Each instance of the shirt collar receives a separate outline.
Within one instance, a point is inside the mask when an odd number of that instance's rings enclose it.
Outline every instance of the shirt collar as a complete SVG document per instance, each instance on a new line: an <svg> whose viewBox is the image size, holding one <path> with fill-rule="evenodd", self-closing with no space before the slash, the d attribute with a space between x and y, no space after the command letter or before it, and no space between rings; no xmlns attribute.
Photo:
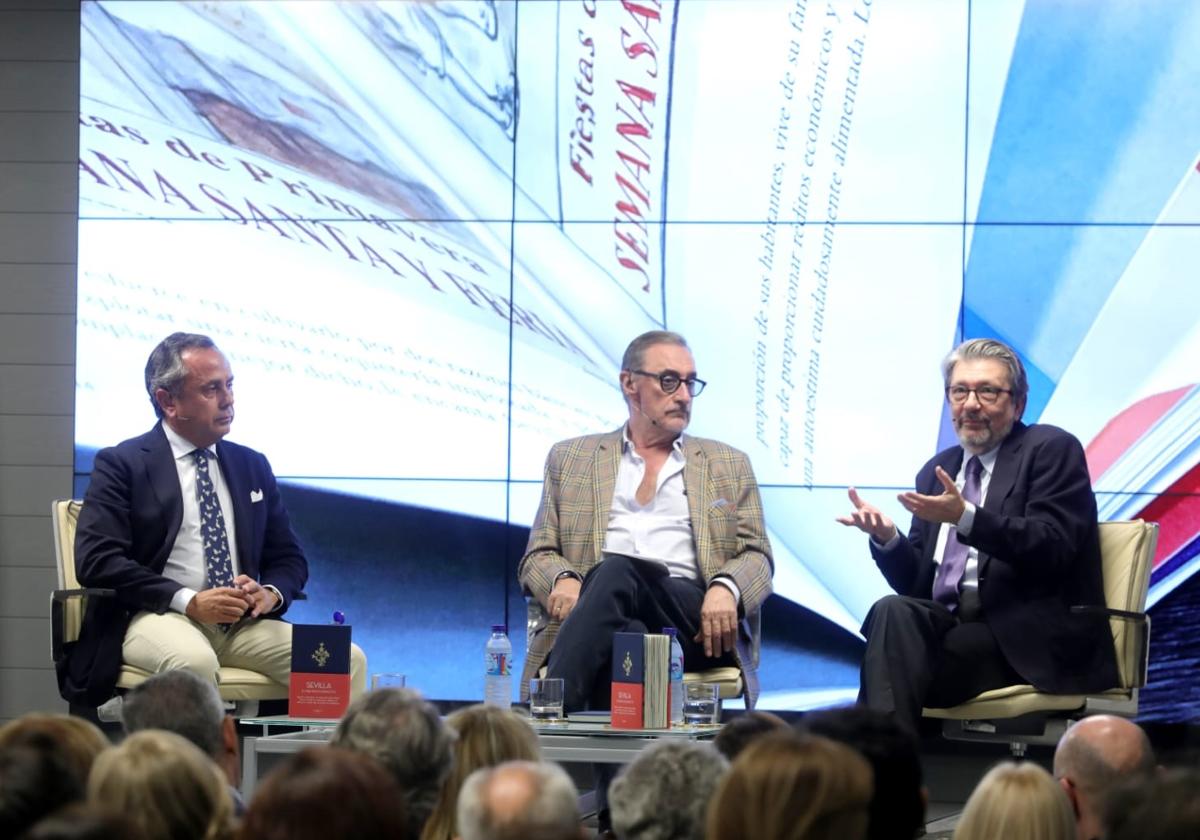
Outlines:
<svg viewBox="0 0 1200 840"><path fill-rule="evenodd" d="M176 460L186 457L199 448L187 440L177 433L163 420L161 424L162 429L172 450L173 458ZM217 453L215 444L206 448L209 453L216 458Z"/></svg>
<svg viewBox="0 0 1200 840"><path fill-rule="evenodd" d="M628 453L634 446L628 431L628 423L622 427L622 453ZM680 455L684 455L684 443L685 433L681 433L672 443L673 450Z"/></svg>
<svg viewBox="0 0 1200 840"><path fill-rule="evenodd" d="M984 471L989 475L993 473L995 464L998 458L1000 444L990 450L977 456ZM967 460L971 457L971 453L964 452Z"/></svg>

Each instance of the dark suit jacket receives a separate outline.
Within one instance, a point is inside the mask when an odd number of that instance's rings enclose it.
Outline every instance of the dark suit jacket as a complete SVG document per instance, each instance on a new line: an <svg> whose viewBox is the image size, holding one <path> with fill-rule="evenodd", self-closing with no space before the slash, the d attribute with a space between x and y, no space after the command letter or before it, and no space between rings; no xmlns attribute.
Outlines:
<svg viewBox="0 0 1200 840"><path fill-rule="evenodd" d="M1096 504L1081 443L1066 431L1049 425L1026 426L1018 422L1000 447L984 505L977 509L970 536L959 538L979 551L979 591L984 613L1005 656L1016 671L1038 689L1053 693L1093 692L1113 687L1118 680L1109 621L1102 616L1071 614L1074 605L1104 605ZM908 536L887 552L871 546L877 563L891 586L901 595L930 599L937 565L933 561L940 524L914 518ZM935 495L944 491L933 470L938 465L953 477L960 471L964 450L956 445L939 453L919 470L915 486L919 493Z"/></svg>
<svg viewBox="0 0 1200 840"><path fill-rule="evenodd" d="M161 575L182 521L182 499L178 475L170 446L160 425L145 434L99 451L79 518L74 549L77 574L81 586L115 589L116 598L89 598L79 638L57 666L61 694L69 701L93 706L110 698L121 666L121 647L129 621L137 611L166 612L179 584ZM279 589L284 603L270 617L279 618L307 581L307 562L292 530L268 461L260 452L223 440L217 444L218 461L232 500L240 572Z"/></svg>

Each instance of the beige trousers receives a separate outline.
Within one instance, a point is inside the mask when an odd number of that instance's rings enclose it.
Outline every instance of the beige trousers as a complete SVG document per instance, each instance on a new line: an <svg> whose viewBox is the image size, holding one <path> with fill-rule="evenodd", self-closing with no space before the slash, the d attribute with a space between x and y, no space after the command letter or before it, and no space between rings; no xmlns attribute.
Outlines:
<svg viewBox="0 0 1200 840"><path fill-rule="evenodd" d="M230 635L212 625L201 624L178 612L170 611L163 614L139 611L130 622L123 643L123 659L126 664L154 673L184 668L216 683L220 666L236 667L259 672L284 686L288 686L291 667L292 625L286 622L274 620L254 620ZM351 696L356 698L366 690L366 658L361 648L352 642L350 656Z"/></svg>

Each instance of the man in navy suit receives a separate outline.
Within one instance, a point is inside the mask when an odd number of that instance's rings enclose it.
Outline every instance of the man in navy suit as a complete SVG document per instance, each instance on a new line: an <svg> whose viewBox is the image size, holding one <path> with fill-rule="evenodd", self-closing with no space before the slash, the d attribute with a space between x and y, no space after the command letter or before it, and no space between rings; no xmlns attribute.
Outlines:
<svg viewBox="0 0 1200 840"><path fill-rule="evenodd" d="M1104 604L1096 505L1083 449L1076 437L1054 426L1020 423L1028 393L1027 375L1015 351L998 341L976 338L957 347L942 364L947 398L959 444L937 454L916 474L916 490L899 494L900 503L914 516L907 536L899 532L892 520L849 489L854 512L837 520L867 533L875 562L898 595L884 597L873 606L862 628L867 640L859 702L894 714L899 724L916 733L923 706L950 707L992 688L1025 682L1050 693L1094 692L1115 686L1117 676L1111 631L1104 615L1072 611L1072 606Z"/></svg>
<svg viewBox="0 0 1200 840"><path fill-rule="evenodd" d="M60 689L67 700L94 706L111 696L122 662L155 673L184 667L214 682L220 665L252 669L286 685L290 674L291 626L278 620L305 585L308 573L305 556L294 535L267 458L252 449L225 441L234 417L233 376L227 359L207 336L174 332L153 349L146 366L145 386L160 423L147 433L98 452L78 522L75 553L78 578L82 586L114 589L117 597L89 599L79 639L59 668ZM360 649L352 649L352 685L361 692L366 666Z"/></svg>

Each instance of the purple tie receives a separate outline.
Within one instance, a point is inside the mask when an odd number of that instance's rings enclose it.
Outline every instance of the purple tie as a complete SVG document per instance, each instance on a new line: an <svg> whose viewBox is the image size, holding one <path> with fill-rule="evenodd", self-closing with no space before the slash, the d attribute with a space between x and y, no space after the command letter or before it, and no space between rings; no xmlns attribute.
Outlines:
<svg viewBox="0 0 1200 840"><path fill-rule="evenodd" d="M958 540L956 528L952 525L948 533L942 561L939 566L933 587L933 598L953 611L958 605L959 589L965 570L969 547ZM965 478L962 494L965 500L976 505L980 504L982 465L978 456L973 456L967 461Z"/></svg>

